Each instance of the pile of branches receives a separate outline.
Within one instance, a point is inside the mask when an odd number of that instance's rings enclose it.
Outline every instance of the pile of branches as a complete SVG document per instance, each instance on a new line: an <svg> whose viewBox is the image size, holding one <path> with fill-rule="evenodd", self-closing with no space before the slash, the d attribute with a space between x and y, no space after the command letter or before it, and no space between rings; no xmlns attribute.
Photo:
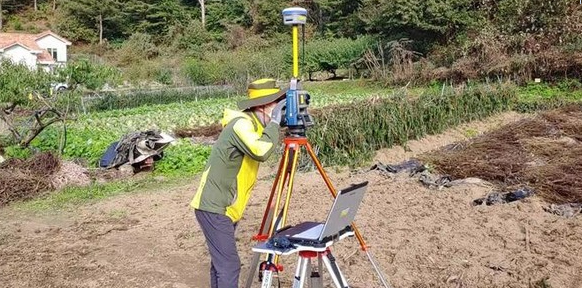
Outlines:
<svg viewBox="0 0 582 288"><path fill-rule="evenodd" d="M53 190L54 186L50 177L59 171L61 164L59 158L51 153L40 153L27 160L14 159L10 159L0 164L0 207L14 201L20 200L29 199L47 191Z"/></svg>
<svg viewBox="0 0 582 288"><path fill-rule="evenodd" d="M460 179L470 177L477 177L491 182L498 185L503 189L510 190L525 186L533 188L537 194L549 202L557 204L572 203L582 203L582 105L571 105L560 109L544 112L533 117L513 123L464 143L457 143L422 156L422 160L435 166L440 173L448 174L455 179Z"/></svg>

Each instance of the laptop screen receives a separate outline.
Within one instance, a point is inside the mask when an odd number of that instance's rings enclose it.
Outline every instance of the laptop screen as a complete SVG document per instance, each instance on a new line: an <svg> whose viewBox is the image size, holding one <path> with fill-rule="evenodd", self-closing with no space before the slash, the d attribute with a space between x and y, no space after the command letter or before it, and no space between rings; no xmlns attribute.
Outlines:
<svg viewBox="0 0 582 288"><path fill-rule="evenodd" d="M329 236L335 235L348 226L354 221L357 211L361 203L366 190L367 190L368 181L366 181L361 183L352 185L348 188L341 190L336 197L333 205L329 213L323 229L319 238L321 240Z"/></svg>

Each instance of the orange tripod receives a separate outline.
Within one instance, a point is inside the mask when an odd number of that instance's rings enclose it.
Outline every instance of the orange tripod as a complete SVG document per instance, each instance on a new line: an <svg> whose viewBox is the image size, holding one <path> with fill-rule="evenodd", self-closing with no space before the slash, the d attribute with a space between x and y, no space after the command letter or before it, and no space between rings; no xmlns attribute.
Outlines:
<svg viewBox="0 0 582 288"><path fill-rule="evenodd" d="M258 234L253 236L253 240L260 241L267 241L279 229L285 226L291 197L293 188L295 174L297 167L302 145L311 157L331 194L335 198L337 193L311 146L305 136L287 136L284 140L285 146L284 153L279 165L277 175L274 181ZM385 287L389 287L377 266L370 253L364 239L354 223L352 223L351 227L363 251L365 251L381 281ZM245 288L250 288L258 265L259 255L255 254L246 284ZM269 263L271 263L270 267L274 267L278 271L282 271L283 267L277 265L279 256L270 254L267 257ZM287 189L283 203L281 203L283 198L283 191L286 185ZM275 216L276 211L280 211L279 215ZM279 210L282 206L282 210Z"/></svg>
<svg viewBox="0 0 582 288"><path fill-rule="evenodd" d="M294 178L302 145L311 157L331 194L335 198L337 193L330 180L313 150L306 137L286 137L284 141L285 145L285 149L279 167L263 217L259 231L259 233L252 238L258 241L265 241L271 237L277 229L285 226L294 182ZM280 215L280 221L276 228L277 219L273 219L274 211L279 211L282 194L285 183L287 187L286 197L284 203L283 209ZM361 246L362 250L367 250L366 244L357 227L352 222L352 228ZM275 203L272 202L275 197Z"/></svg>

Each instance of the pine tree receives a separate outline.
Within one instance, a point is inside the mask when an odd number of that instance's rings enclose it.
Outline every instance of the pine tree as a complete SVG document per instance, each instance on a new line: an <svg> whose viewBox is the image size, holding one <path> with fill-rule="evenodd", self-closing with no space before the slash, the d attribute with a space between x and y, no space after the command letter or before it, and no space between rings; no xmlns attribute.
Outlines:
<svg viewBox="0 0 582 288"><path fill-rule="evenodd" d="M103 44L104 36L107 36L105 30L107 25L115 27L117 22L120 21L121 16L120 11L120 3L115 0L67 0L63 6L69 17L72 22L76 22L79 28L84 28L88 30L94 31L98 38L99 44Z"/></svg>

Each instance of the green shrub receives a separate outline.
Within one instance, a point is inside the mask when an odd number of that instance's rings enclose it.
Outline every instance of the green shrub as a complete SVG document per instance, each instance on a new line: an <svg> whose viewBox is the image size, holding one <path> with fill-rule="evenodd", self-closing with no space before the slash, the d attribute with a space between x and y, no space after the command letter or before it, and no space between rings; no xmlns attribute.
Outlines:
<svg viewBox="0 0 582 288"><path fill-rule="evenodd" d="M290 78L292 70L292 59L291 38L288 42L270 47L265 47L261 45L244 45L233 51L218 51L206 53L202 58L190 58L184 63L183 72L192 83L197 85L216 84L231 84L239 91L243 92L249 82L256 79L269 77L279 79ZM309 74L320 71L335 73L337 69L348 69L361 58L363 53L369 48L373 40L368 37L362 37L354 40L345 38L328 40L318 40L307 42L305 49L305 60L300 52L300 70Z"/></svg>
<svg viewBox="0 0 582 288"><path fill-rule="evenodd" d="M172 48L177 51L188 51L188 53L198 55L205 45L211 45L211 35L203 26L200 20L195 19L183 24L179 23L170 27L167 37L171 47Z"/></svg>
<svg viewBox="0 0 582 288"><path fill-rule="evenodd" d="M514 105L513 110L522 113L529 113L546 110L554 109L570 105L574 103L580 103L580 100L577 100L557 95L556 97L546 98L525 98L521 99Z"/></svg>
<svg viewBox="0 0 582 288"><path fill-rule="evenodd" d="M82 86L90 90L97 90L102 88L106 84L115 84L119 82L121 78L120 71L114 67L98 63L85 58L82 58L71 62L64 68L58 70L58 73L62 79L66 79L70 86L74 88L78 86Z"/></svg>
<svg viewBox="0 0 582 288"><path fill-rule="evenodd" d="M571 78L567 79L566 79L557 83L556 87L562 91L573 91L577 90L582 89L582 84L578 79L574 79Z"/></svg>
<svg viewBox="0 0 582 288"><path fill-rule="evenodd" d="M164 68L157 70L155 73L155 80L160 83L165 85L169 85L173 84L173 75L172 71L166 68Z"/></svg>
<svg viewBox="0 0 582 288"><path fill-rule="evenodd" d="M212 79L212 72L206 69L210 65L204 65L207 64L198 59L190 58L185 61L184 65L183 70L187 78L195 85L207 85L212 83L216 79Z"/></svg>
<svg viewBox="0 0 582 288"><path fill-rule="evenodd" d="M159 54L159 49L154 43L151 35L143 33L135 33L130 36L128 40L124 42L121 47L117 52L119 59L119 63L124 66L132 64L138 64L144 61L149 60L155 57Z"/></svg>
<svg viewBox="0 0 582 288"><path fill-rule="evenodd" d="M153 81L157 81L161 71L168 71L171 73L171 66L164 62L164 59L160 58L155 59L142 61L133 63L122 68L123 74L123 78L128 81L139 86L142 84L147 83Z"/></svg>
<svg viewBox="0 0 582 288"><path fill-rule="evenodd" d="M14 29L14 30L18 31L22 31L23 30L23 26L21 21L19 20L21 19L15 19L13 23Z"/></svg>
<svg viewBox="0 0 582 288"><path fill-rule="evenodd" d="M185 66L185 72L194 83L201 84L207 83L212 84L230 84L238 91L242 92L246 90L247 84L253 80L261 78L287 78L291 73L291 67L285 63L284 54L285 45L264 49L253 50L251 49L240 49L233 51L218 51L206 54L202 60L189 60ZM291 53L290 48L289 49L287 53Z"/></svg>
<svg viewBox="0 0 582 288"><path fill-rule="evenodd" d="M312 73L322 71L331 72L335 77L336 70L341 68L348 69L357 61L361 59L365 51L371 47L373 39L369 37L361 37L354 40L346 38L318 40L307 42L305 49L305 57L303 65L300 64L300 69L303 68L305 72L309 74L310 78ZM289 65L292 63L292 54L289 52L285 59Z"/></svg>
<svg viewBox="0 0 582 288"><path fill-rule="evenodd" d="M557 107L562 104L557 102L569 102L582 100L582 92L578 87L582 86L575 78L571 80L565 80L555 84L547 83L530 83L518 89L519 93L520 102L523 102L522 108L529 106L533 108L535 106L552 108L550 107Z"/></svg>
<svg viewBox="0 0 582 288"><path fill-rule="evenodd" d="M29 106L35 103L30 97L31 93L38 93L45 96L50 90L50 84L54 79L55 77L41 69L32 71L24 64L17 64L5 59L0 59L0 103L2 108L5 103L13 103L17 105Z"/></svg>
<svg viewBox="0 0 582 288"><path fill-rule="evenodd" d="M13 135L4 134L0 134L0 148L11 146L16 144L15 141L14 137L11 136Z"/></svg>

